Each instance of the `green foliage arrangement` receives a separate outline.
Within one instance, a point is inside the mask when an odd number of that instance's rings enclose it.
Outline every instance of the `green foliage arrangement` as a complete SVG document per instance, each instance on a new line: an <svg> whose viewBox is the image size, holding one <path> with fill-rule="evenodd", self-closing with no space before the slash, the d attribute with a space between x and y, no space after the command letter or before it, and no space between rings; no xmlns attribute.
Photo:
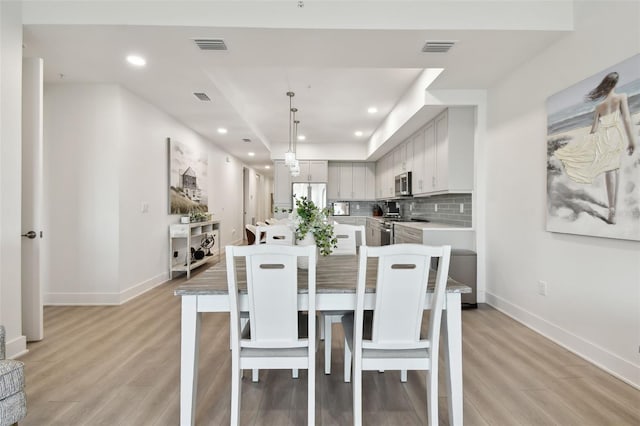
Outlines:
<svg viewBox="0 0 640 426"><path fill-rule="evenodd" d="M329 255L337 245L337 239L334 234L333 226L328 218L330 213L328 208L322 209L318 208L313 202L305 197L300 197L296 202L296 206L294 220L296 224L296 238L299 240L303 239L310 231L315 239L316 245L320 250L321 255Z"/></svg>
<svg viewBox="0 0 640 426"><path fill-rule="evenodd" d="M199 211L195 210L190 211L190 222L199 222L211 220L212 215L209 213Z"/></svg>

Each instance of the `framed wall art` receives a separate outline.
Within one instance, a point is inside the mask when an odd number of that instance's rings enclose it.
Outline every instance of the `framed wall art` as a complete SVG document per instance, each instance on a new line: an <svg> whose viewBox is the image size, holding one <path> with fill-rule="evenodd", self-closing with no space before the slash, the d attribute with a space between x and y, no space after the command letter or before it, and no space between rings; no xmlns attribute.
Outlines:
<svg viewBox="0 0 640 426"><path fill-rule="evenodd" d="M170 214L188 214L194 212L208 212L207 184L208 158L206 152L198 150L186 144L168 138L169 152L169 206Z"/></svg>
<svg viewBox="0 0 640 426"><path fill-rule="evenodd" d="M640 241L640 54L612 66L552 96L547 99L547 231Z"/></svg>

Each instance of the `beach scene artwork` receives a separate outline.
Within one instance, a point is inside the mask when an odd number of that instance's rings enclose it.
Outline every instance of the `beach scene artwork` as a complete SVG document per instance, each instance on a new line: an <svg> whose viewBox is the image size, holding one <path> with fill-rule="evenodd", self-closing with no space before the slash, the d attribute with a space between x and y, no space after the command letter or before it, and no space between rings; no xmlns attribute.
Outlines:
<svg viewBox="0 0 640 426"><path fill-rule="evenodd" d="M640 241L640 55L636 55L547 98L547 231L610 238Z"/></svg>
<svg viewBox="0 0 640 426"><path fill-rule="evenodd" d="M207 180L208 160L207 153L195 149L189 145L178 141L169 139L169 194L170 214L188 214L198 212L208 212Z"/></svg>

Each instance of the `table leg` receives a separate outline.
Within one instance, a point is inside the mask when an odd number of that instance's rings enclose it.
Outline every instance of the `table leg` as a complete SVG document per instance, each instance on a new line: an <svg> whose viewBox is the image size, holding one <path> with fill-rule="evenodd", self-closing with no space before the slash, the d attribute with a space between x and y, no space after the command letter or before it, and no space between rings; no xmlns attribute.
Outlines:
<svg viewBox="0 0 640 426"><path fill-rule="evenodd" d="M180 422L181 426L191 426L195 424L195 411L197 395L198 348L201 313L197 313L197 296L182 296L181 342L181 364L180 395Z"/></svg>
<svg viewBox="0 0 640 426"><path fill-rule="evenodd" d="M461 297L460 293L446 293L446 309L442 318L444 345L444 357L446 365L446 371L449 412L449 424L456 426L463 426L463 390L462 367L462 335L461 312Z"/></svg>

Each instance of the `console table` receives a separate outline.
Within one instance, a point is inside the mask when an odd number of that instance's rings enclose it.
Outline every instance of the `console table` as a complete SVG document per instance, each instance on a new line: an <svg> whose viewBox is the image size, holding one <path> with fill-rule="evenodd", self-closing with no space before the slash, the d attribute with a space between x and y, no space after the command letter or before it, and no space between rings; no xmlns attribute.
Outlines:
<svg viewBox="0 0 640 426"><path fill-rule="evenodd" d="M169 252L170 278L173 278L173 272L186 272L188 280L190 277L190 271L210 261L217 255L217 260L220 261L220 221L211 220L211 221L196 222L185 224L171 224L169 230ZM212 254L203 258L198 260L192 259L191 248L198 249L205 234L213 235L215 243L210 250ZM176 257L174 252L178 252L178 256Z"/></svg>

